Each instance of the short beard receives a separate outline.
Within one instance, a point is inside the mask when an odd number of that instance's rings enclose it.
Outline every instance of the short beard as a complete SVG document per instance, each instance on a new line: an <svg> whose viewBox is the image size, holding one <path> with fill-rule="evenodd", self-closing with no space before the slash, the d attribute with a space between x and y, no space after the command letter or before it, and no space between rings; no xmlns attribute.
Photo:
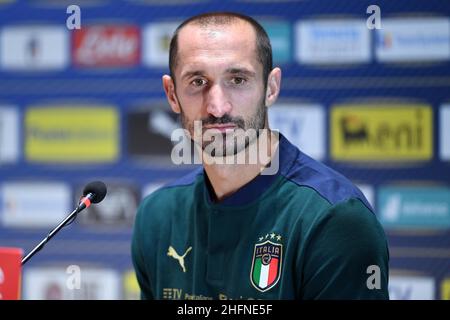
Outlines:
<svg viewBox="0 0 450 320"><path fill-rule="evenodd" d="M221 157L235 155L249 147L249 145L255 142L259 136L261 129L266 129L267 109L264 103L264 95L260 100L255 113L247 122L241 117L232 117L227 114L219 118L210 115L206 118L200 120L203 126L208 125L231 123L235 125L237 129L230 130L230 133L222 133L222 145L211 149L211 157ZM195 143L200 146L200 142L194 140L194 124L189 122L183 111L184 108L180 105L180 115L183 128L189 132L191 140ZM237 142L241 140L233 134L234 131L247 132L253 129L256 134L250 135L245 135L245 142L240 144ZM202 135L201 148L204 152L210 143L214 143L214 139L204 139L206 130L202 130ZM209 136L207 132L205 136Z"/></svg>

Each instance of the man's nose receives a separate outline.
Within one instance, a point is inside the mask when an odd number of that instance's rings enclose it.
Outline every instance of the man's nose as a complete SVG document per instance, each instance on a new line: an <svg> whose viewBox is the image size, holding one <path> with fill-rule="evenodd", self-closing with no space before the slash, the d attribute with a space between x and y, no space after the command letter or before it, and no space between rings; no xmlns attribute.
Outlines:
<svg viewBox="0 0 450 320"><path fill-rule="evenodd" d="M231 109L231 104L225 94L222 87L218 84L213 84L209 89L206 94L206 111L210 114L217 118L219 118L228 113Z"/></svg>

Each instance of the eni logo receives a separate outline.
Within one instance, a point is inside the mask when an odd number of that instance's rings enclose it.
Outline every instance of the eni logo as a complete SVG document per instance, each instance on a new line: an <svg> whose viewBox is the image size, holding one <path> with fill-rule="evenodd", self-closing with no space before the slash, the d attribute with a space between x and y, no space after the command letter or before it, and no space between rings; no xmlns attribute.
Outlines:
<svg viewBox="0 0 450 320"><path fill-rule="evenodd" d="M169 246L169 248L167 254L169 256L177 260L179 263L184 273L186 272L186 270L184 260L185 256L193 249L190 246L182 256L179 256L179 255L172 246Z"/></svg>

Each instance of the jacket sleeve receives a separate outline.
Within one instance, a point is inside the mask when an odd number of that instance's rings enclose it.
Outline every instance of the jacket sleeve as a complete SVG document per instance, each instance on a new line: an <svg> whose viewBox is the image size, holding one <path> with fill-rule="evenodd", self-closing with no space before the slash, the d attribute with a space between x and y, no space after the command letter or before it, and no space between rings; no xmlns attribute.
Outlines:
<svg viewBox="0 0 450 320"><path fill-rule="evenodd" d="M132 260L135 271L136 276L141 292L141 299L155 299L151 288L150 276L148 273L148 268L146 267L145 256L142 252L145 252L144 237L142 233L143 225L144 221L143 216L143 211L145 206L141 205L137 213L134 225L133 232L131 248L131 252Z"/></svg>
<svg viewBox="0 0 450 320"><path fill-rule="evenodd" d="M382 227L373 213L359 199L351 199L330 207L324 215L320 218L312 229L307 240L302 271L302 280L300 296L304 299L343 299L347 300L354 299L389 299L388 288L388 269L389 253L386 238Z"/></svg>

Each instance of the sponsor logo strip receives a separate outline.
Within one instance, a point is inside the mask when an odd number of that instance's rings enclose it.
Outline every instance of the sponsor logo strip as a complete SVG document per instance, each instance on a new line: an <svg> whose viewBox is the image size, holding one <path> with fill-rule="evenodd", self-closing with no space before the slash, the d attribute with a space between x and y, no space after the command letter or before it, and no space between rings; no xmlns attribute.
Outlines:
<svg viewBox="0 0 450 320"><path fill-rule="evenodd" d="M384 62L403 62L426 61L433 61L446 60L450 59L450 21L446 18L410 18L408 19L404 18L402 19L384 19L382 22L382 29L376 30L376 56L379 61Z"/></svg>
<svg viewBox="0 0 450 320"><path fill-rule="evenodd" d="M445 105L441 107L440 112L440 156L441 160L445 160L446 161L450 160L450 105Z"/></svg>
<svg viewBox="0 0 450 320"><path fill-rule="evenodd" d="M400 228L408 228L410 227L439 229L446 228L450 228L450 189L442 187L381 187L378 193L378 207L380 216L380 220L385 227Z"/></svg>
<svg viewBox="0 0 450 320"><path fill-rule="evenodd" d="M96 25L98 26L88 26L74 31L73 40L73 61L76 66L85 67L128 67L136 65L140 62L140 29L136 26Z"/></svg>
<svg viewBox="0 0 450 320"><path fill-rule="evenodd" d="M435 296L435 284L434 279L430 277L408 276L391 276L389 280L389 295L391 300L433 300Z"/></svg>
<svg viewBox="0 0 450 320"><path fill-rule="evenodd" d="M331 112L331 128L330 132L331 154L333 160L375 162L404 161L420 161L431 160L433 153L433 130L432 109L430 105L386 104L372 105L343 105L335 106Z"/></svg>
<svg viewBox="0 0 450 320"><path fill-rule="evenodd" d="M315 20L311 21L301 21L296 26L296 40L297 45L296 52L296 57L300 64L349 64L369 62L371 57L370 50L370 42L369 31L364 20Z"/></svg>
<svg viewBox="0 0 450 320"><path fill-rule="evenodd" d="M25 156L28 161L54 163L77 163L100 162L112 162L118 158L119 148L119 117L116 108L84 105L82 106L42 106L29 108L26 112L25 119Z"/></svg>

